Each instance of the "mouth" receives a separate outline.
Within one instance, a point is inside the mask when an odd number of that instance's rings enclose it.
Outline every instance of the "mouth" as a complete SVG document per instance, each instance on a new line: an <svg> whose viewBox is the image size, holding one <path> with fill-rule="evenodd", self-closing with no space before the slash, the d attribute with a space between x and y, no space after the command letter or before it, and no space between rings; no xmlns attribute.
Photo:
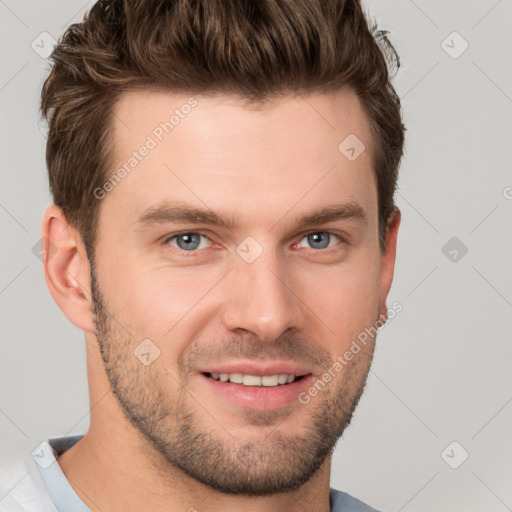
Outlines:
<svg viewBox="0 0 512 512"><path fill-rule="evenodd" d="M287 385L300 380L307 375L298 375L282 373L270 375L255 375L239 373L225 373L203 372L202 374L212 379L222 382L228 382L245 386L272 387Z"/></svg>
<svg viewBox="0 0 512 512"><path fill-rule="evenodd" d="M307 368L289 364L274 364L267 367L249 364L235 364L227 366L207 369L202 369L198 374L211 400L220 400L224 403L254 410L273 410L293 405L298 399L300 393L312 385L314 378L312 372Z"/></svg>

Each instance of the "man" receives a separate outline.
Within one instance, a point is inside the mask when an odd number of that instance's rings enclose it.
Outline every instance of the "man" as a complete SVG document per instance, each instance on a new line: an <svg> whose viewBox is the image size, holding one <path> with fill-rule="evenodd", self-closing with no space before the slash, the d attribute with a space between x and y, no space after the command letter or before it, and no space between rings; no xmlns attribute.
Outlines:
<svg viewBox="0 0 512 512"><path fill-rule="evenodd" d="M329 485L333 447L348 424L364 388L373 353L377 329L388 319L386 300L392 283L400 213L392 201L405 137L399 101L389 80L386 60L357 0L176 1L99 1L81 23L70 27L53 53L54 66L42 90L42 110L49 120L47 161L54 204L45 211L42 226L45 277L52 296L67 318L85 333L90 400L90 427L86 435L53 437L41 443L28 458L28 475L0 503L0 510L124 512L141 511L370 511L375 509Z"/></svg>

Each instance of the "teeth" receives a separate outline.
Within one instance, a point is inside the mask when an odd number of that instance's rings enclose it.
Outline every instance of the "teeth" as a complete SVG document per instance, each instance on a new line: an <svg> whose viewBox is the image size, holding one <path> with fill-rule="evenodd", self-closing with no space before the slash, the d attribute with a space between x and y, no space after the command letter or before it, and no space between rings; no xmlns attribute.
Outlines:
<svg viewBox="0 0 512 512"><path fill-rule="evenodd" d="M278 383L281 384L286 384L287 382L288 375L286 374L279 374L278 377Z"/></svg>
<svg viewBox="0 0 512 512"><path fill-rule="evenodd" d="M261 378L261 384L264 386L277 386L278 384L279 377L278 375L274 375L272 376L265 376Z"/></svg>
<svg viewBox="0 0 512 512"><path fill-rule="evenodd" d="M228 374L226 373L210 373L209 375L216 380L220 380L222 382L230 382L240 384L247 386L256 386L273 387L293 382L295 379L295 375L282 374L278 374L267 376L256 376L247 374L233 373Z"/></svg>
<svg viewBox="0 0 512 512"><path fill-rule="evenodd" d="M243 375L242 383L246 386L261 386L262 381L261 377L249 375L245 374L247 375Z"/></svg>

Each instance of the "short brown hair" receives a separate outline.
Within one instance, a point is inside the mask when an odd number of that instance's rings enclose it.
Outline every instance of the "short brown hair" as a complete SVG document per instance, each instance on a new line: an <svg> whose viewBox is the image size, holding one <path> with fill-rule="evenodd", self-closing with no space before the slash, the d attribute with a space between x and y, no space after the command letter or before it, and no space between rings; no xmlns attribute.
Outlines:
<svg viewBox="0 0 512 512"><path fill-rule="evenodd" d="M246 104L257 103L278 95L333 91L347 85L355 90L369 119L375 148L373 160L378 186L379 240L381 248L385 247L385 237L388 220L395 207L394 196L403 149L405 129L401 119L400 101L391 83L388 63L400 68L399 57L387 37L387 32L369 26L359 0L99 0L79 23L71 25L63 35L51 56L53 67L43 87L41 109L49 124L46 153L50 187L55 204L61 208L68 221L79 230L89 257L93 257L100 203L93 191L107 180L113 164L109 142L114 108L121 94L134 89L154 88L177 92L204 93L230 93L246 100Z"/></svg>

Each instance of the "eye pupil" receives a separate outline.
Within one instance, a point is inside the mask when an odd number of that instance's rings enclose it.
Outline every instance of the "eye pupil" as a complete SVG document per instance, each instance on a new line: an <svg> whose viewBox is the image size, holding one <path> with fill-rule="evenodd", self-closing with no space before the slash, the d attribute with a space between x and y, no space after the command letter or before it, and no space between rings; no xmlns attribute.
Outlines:
<svg viewBox="0 0 512 512"><path fill-rule="evenodd" d="M177 239L177 243L180 248L184 250L189 249L196 249L200 242L200 237L196 234L190 233L186 233L188 234L183 234L178 236ZM179 242L183 240L186 243L182 244ZM196 244L196 246L193 245Z"/></svg>
<svg viewBox="0 0 512 512"><path fill-rule="evenodd" d="M324 248L328 247L330 239L330 234L325 232L319 232L317 233L313 233L309 235L308 236L308 242L315 248L323 249ZM314 244L320 244L321 246L319 247Z"/></svg>

